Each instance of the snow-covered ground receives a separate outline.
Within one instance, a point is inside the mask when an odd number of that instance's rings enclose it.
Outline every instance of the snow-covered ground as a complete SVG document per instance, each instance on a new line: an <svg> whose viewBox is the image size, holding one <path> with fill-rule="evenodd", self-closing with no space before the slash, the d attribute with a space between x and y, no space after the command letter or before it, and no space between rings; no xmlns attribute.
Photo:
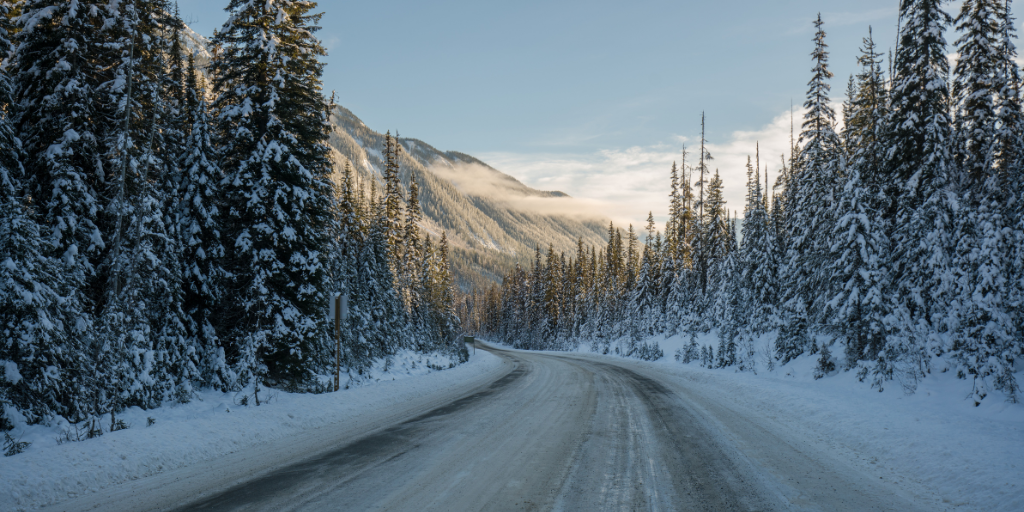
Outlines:
<svg viewBox="0 0 1024 512"><path fill-rule="evenodd" d="M148 411L135 408L117 416L129 425L127 429L110 432L108 423L102 436L77 442L60 441L68 427L19 426L12 433L17 440L31 443L24 453L9 457L0 457L0 511L29 510L88 494L113 485L216 459L240 451L263 452L265 447L291 440L317 430L342 430L355 423L374 420L391 409L409 409L409 404L420 402L429 407L471 389L502 365L501 359L483 351L476 351L468 363L441 371L450 365L447 359L409 352L396 354L386 372L382 361L367 373L349 381L350 388L337 393L314 395L265 390L259 394L263 405L256 407L251 388L239 393L205 392L188 404L175 404Z"/></svg>
<svg viewBox="0 0 1024 512"><path fill-rule="evenodd" d="M976 408L968 397L971 384L948 373L934 373L919 383L916 394L907 395L895 381L882 393L858 381L854 372L840 372L816 381L813 377L814 357L806 356L770 371L759 361L756 373L702 368L697 363L681 364L672 357L690 338L657 339L666 357L656 362L614 359L667 376L685 389L733 409L740 408L774 431L787 431L819 452L825 449L854 466L907 490L927 489L936 510L1024 511L1024 405L1008 403L993 395ZM406 353L395 358L387 373L379 366L344 392L312 395L271 392L261 395L267 403L260 407L240 405L242 394L204 393L200 400L150 411L132 410L121 416L131 427L83 442L57 442L59 427L20 426L14 435L32 444L24 454L0 458L0 510L28 510L82 496L101 496L94 491L152 475L153 486L196 468L204 469L197 478L211 478L218 460L251 453L252 462L268 466L273 460L301 456L303 448L337 441L337 431L368 432L373 427L394 424L394 414L430 409L492 381L502 370L500 358L478 350L468 363L446 371L431 371L426 356ZM698 343L718 346L713 333L697 338ZM431 360L430 365L448 366L446 361ZM251 462L232 460L233 467Z"/></svg>
<svg viewBox="0 0 1024 512"><path fill-rule="evenodd" d="M636 363L670 373L690 387L756 412L767 421L777 422L846 456L855 463L883 469L896 482L908 481L933 490L950 509L994 511L1024 511L1024 404L1007 403L1003 396L991 395L976 407L971 399L971 381L959 379L951 372L934 372L919 382L915 393L908 396L898 382L890 382L883 393L856 379L855 371L841 371L816 381L813 376L817 356L804 356L769 372L763 356L770 339L759 340L756 373L724 369L705 369L696 362L685 364L675 361L674 354L690 342L689 336L651 339L658 342L666 357L658 361ZM697 337L697 344L719 346L716 332ZM1018 380L1024 383L1024 372L1018 372ZM579 351L588 352L591 348L584 344Z"/></svg>

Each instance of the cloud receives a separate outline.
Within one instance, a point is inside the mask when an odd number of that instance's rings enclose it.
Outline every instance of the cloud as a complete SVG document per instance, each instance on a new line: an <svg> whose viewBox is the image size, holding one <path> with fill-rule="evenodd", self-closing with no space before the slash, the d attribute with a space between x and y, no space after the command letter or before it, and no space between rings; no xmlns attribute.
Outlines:
<svg viewBox="0 0 1024 512"><path fill-rule="evenodd" d="M537 189L562 191L576 198L565 205L585 204L602 209L601 213L623 227L630 223L637 227L645 225L648 213L652 211L660 226L667 217L670 187L670 170L673 162L681 161L681 150L684 142L690 154L687 164L694 165L693 157L699 152L694 141L699 141L699 133L694 136L673 136L669 142L618 149L607 149L588 154L522 153L491 153L479 155L484 161ZM723 181L728 208L742 213L745 202L747 177L746 170L747 156L754 158L758 143L760 144L761 166L769 168L769 177L773 184L781 169L782 155L788 156L790 145L790 115L788 111L777 116L769 123L755 130L733 132L725 142L710 141L707 148L714 158L710 165L712 172L717 168ZM795 127L798 132L803 110L793 112Z"/></svg>
<svg viewBox="0 0 1024 512"><path fill-rule="evenodd" d="M555 215L596 219L609 219L607 212L610 205L600 200L583 198L569 197L522 197L520 198L510 198L505 200L512 208L522 211L548 215Z"/></svg>
<svg viewBox="0 0 1024 512"><path fill-rule="evenodd" d="M457 163L453 165L439 164L432 165L429 170L440 177L449 180L464 194L483 197L499 201L516 210L547 215L561 215L588 218L607 219L610 205L600 200L587 198L539 196L522 183L488 167L471 163ZM549 187L536 187L546 191L554 191Z"/></svg>

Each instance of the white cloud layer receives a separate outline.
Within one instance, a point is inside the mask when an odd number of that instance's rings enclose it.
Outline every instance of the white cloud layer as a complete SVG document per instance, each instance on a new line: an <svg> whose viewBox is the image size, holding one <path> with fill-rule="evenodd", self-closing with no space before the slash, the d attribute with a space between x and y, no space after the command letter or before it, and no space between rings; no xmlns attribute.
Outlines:
<svg viewBox="0 0 1024 512"><path fill-rule="evenodd" d="M590 210L596 208L619 225L625 226L630 223L639 228L645 224L648 212L652 211L660 226L667 217L670 187L670 171L673 161L680 162L683 143L688 147L688 165L694 165L699 146L699 134L695 137L675 136L673 142L619 149L602 150L592 154L532 154L492 153L477 155L492 166L519 179L529 186L544 190L558 190L580 199L586 199ZM769 178L773 184L781 168L783 155L789 156L790 140L790 115L788 111L774 118L769 124L753 131L735 131L726 142L711 141L707 147L715 160L709 164L713 172L717 167L723 181L728 208L741 214L745 203L747 177L746 172L747 155L753 158L760 143L761 167L769 167ZM796 132L800 129L802 109L793 112Z"/></svg>

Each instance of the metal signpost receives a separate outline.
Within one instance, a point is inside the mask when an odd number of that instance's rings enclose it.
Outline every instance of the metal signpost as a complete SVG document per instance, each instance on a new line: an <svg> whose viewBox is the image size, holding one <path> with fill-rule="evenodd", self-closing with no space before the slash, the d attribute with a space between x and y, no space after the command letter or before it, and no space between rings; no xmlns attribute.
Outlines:
<svg viewBox="0 0 1024 512"><path fill-rule="evenodd" d="M348 293L334 293L330 302L330 320L333 321L336 340L336 369L334 390L339 392L340 388L341 354L342 350L341 333L341 324L348 319Z"/></svg>

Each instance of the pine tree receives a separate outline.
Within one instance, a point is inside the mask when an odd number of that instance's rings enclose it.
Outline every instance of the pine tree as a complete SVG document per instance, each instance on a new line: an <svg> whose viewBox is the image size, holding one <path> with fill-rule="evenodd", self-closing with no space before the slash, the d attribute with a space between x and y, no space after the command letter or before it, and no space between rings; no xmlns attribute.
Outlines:
<svg viewBox="0 0 1024 512"><path fill-rule="evenodd" d="M1017 52L1014 40L1017 38L1014 26L1014 19L1010 10L1010 1L1006 0L1000 16L1000 23L996 82L997 98L997 113L998 119L994 143L995 169L1000 178L1002 185L1008 190L1012 190L1018 186L1018 180L1014 179L1024 163L1024 116L1020 94L1021 81L1020 70L1016 63Z"/></svg>
<svg viewBox="0 0 1024 512"><path fill-rule="evenodd" d="M945 29L952 23L951 17L942 9L943 0L900 0L900 18L903 22L899 35L891 90L891 112L887 121L886 138L891 145L887 152L886 171L894 185L886 192L892 203L888 215L893 217L897 207L908 210L916 209L926 200L937 179L944 179L950 159L948 141L952 140L949 115L950 100L948 86L949 63L946 54Z"/></svg>
<svg viewBox="0 0 1024 512"><path fill-rule="evenodd" d="M960 14L955 21L962 34L955 44L960 57L953 72L953 87L952 94L957 106L957 113L955 117L956 148L955 159L965 174L961 180L965 188L975 190L988 178L994 166L994 147L997 117L995 101L999 90L997 82L999 75L1000 6L993 0L968 0L963 3Z"/></svg>
<svg viewBox="0 0 1024 512"><path fill-rule="evenodd" d="M221 49L213 63L219 141L222 149L227 207L226 239L234 242L226 247L228 268L233 277L229 292L234 298L222 318L238 326L232 336L243 359L264 361L267 374L263 376L261 366L239 368L240 378L255 374L257 381L267 377L288 386L305 387L311 383L315 351L328 343L322 312L326 307L326 255L330 200L327 106L321 90L322 64L317 59L326 52L314 35L321 15L309 13L317 4L288 0L271 4L245 0L232 0L228 7L230 19L213 39Z"/></svg>
<svg viewBox="0 0 1024 512"><path fill-rule="evenodd" d="M882 68L882 55L878 53L872 32L869 27L869 36L864 39L858 62L861 66L861 70L856 77L856 94L852 101L849 119L844 126L850 143L848 158L852 166L858 167L861 178L872 194L880 194L884 180L883 169L883 160L885 152L879 143L883 135L883 123L888 114L888 93L886 87L886 80Z"/></svg>
<svg viewBox="0 0 1024 512"><path fill-rule="evenodd" d="M717 169L715 174L708 186L707 196L704 202L705 218L702 222L703 226L704 252L709 268L722 259L730 252L730 229L728 219L729 214L724 196L724 184Z"/></svg>
<svg viewBox="0 0 1024 512"><path fill-rule="evenodd" d="M454 311L456 288L451 269L450 249L446 231L442 231L442 235L438 247L438 274L437 278L438 288L438 297L436 310L440 316L440 341L450 343L458 333L460 327L459 320Z"/></svg>
<svg viewBox="0 0 1024 512"><path fill-rule="evenodd" d="M742 287L745 291L743 302L745 307L744 317L746 326L753 335L760 335L774 328L774 311L778 303L778 273L780 260L763 198L764 192L761 187L759 170L748 168L748 200L745 210L741 251L742 271Z"/></svg>
<svg viewBox="0 0 1024 512"><path fill-rule="evenodd" d="M183 107L188 109L184 119L191 119L180 164L182 171L177 196L181 199L177 209L178 228L181 238L181 249L183 308L187 316L186 325L188 336L199 350L201 363L201 383L226 391L235 387L235 377L228 364L228 348L219 334L229 326L217 323L215 315L222 301L227 299L224 288L228 275L222 264L226 252L221 237L223 220L221 206L221 187L224 176L216 162L220 157L211 140L211 125L205 94L199 83L193 55L189 55L188 59Z"/></svg>
<svg viewBox="0 0 1024 512"><path fill-rule="evenodd" d="M831 235L833 242L828 259L829 265L825 273L828 277L827 289L831 295L826 299L825 314L829 330L840 337L846 348L847 367L851 367L862 359L875 360L884 346L886 307L885 293L888 289L888 277L883 263L889 248L883 231L878 224L882 219L877 209L875 198L860 178L859 167L854 166L846 178L837 209L837 216Z"/></svg>
<svg viewBox="0 0 1024 512"><path fill-rule="evenodd" d="M902 0L899 16L903 22L894 63L889 113L884 123L885 155L885 202L880 209L890 228L891 253L888 266L893 286L890 293L892 322L885 348L874 365L875 383L880 386L883 380L892 378L897 362L904 361L910 381L926 369L927 358L942 351L943 347L936 345L934 331L945 329L946 317L942 303L948 303L953 292L950 269L950 255L952 244L952 210L947 192L952 161L951 142L950 99L947 79L949 70L944 34L951 21L940 0Z"/></svg>
<svg viewBox="0 0 1024 512"><path fill-rule="evenodd" d="M22 143L27 184L25 193L34 197L39 221L47 227L43 234L48 238L49 256L63 260L70 291L82 299L67 303L70 325L75 338L84 339L93 322L92 312L98 305L95 290L101 287L98 270L109 241L100 230L103 202L100 194L106 184L102 179L100 137L92 121L100 116L97 108L98 86L95 68L98 58L94 53L78 52L76 48L97 48L104 9L94 2L72 4L47 0L30 0L20 4L22 16L18 18L17 49L10 72L13 77L16 102L14 125ZM59 24L47 21L61 19Z"/></svg>
<svg viewBox="0 0 1024 512"><path fill-rule="evenodd" d="M418 323L422 317L423 310L422 297L423 291L418 284L421 280L419 266L423 256L420 246L420 240L419 223L422 217L418 199L418 187L414 176L410 178L409 193L409 198L407 203L402 255L402 285L407 310L409 311L414 325Z"/></svg>
<svg viewBox="0 0 1024 512"><path fill-rule="evenodd" d="M709 238L715 231L714 226L709 225L708 218L705 214L705 187L706 181L705 176L710 173L708 163L714 159L706 148L706 142L704 134L704 116L702 112L701 129L701 146L698 166L695 170L699 175L696 185L699 189L698 200L694 207L697 217L693 235L694 243L693 254L694 266L699 279L699 285L701 293L706 295L708 291L708 274L713 258L713 243Z"/></svg>
<svg viewBox="0 0 1024 512"><path fill-rule="evenodd" d="M881 69L881 60L869 31L858 60L862 68L857 77L856 94L852 103L846 128L850 149L850 164L841 180L842 189L838 193L829 233L831 244L826 261L829 266L824 271L822 321L826 329L845 345L846 368L853 368L860 360L876 361L885 341L885 320L888 310L886 295L889 291L887 256L890 250L887 234L889 230L879 199L882 192L881 157L885 150L881 147L882 125L887 108L884 79ZM828 370L831 354L825 355L827 344L822 347L823 356L818 361L823 376Z"/></svg>
<svg viewBox="0 0 1024 512"><path fill-rule="evenodd" d="M960 206L955 217L957 222L954 258L952 263L958 300L949 308L948 317L956 318L951 335L959 377L973 379L973 398L978 403L994 389L1003 391L1014 402L1020 389L1014 377L1013 364L1024 346L1015 330L1014 318L1006 306L1012 301L1013 288L1008 279L1011 273L1005 264L1012 259L1012 236L1005 206L1011 199L1005 173L1009 170L1003 161L997 166L1001 154L1013 152L1013 142L1004 133L1000 121L1014 122L1014 92L1006 82L1014 72L1007 72L1006 54L1012 42L1005 33L1004 20L1010 15L998 3L988 0L966 1L957 22L963 34L956 44L962 56L954 72L954 94L959 112L956 117L958 160L962 173ZM1005 105L1009 112L1000 114L996 109ZM1010 94L1009 101L999 99L1005 92Z"/></svg>
<svg viewBox="0 0 1024 512"><path fill-rule="evenodd" d="M81 296L72 275L70 280L64 260L52 257L53 243L26 194L27 177L21 163L22 157L10 115L14 105L14 84L6 74L0 73L0 193L0 359L8 363L6 371L0 375L0 403L11 404L31 423L53 421L60 415L74 422L83 419L92 411L87 389L92 373L91 360L80 355L88 352L77 323L82 313ZM12 49L11 41L10 4L0 3L0 54L6 58ZM0 430L10 429L10 420L0 405Z"/></svg>
<svg viewBox="0 0 1024 512"><path fill-rule="evenodd" d="M828 231L835 202L834 191L837 178L844 166L839 138L833 129L835 122L835 114L830 105L828 80L833 76L828 67L828 52L820 13L815 23L815 49L811 55L815 65L804 105L807 110L800 135L801 150L795 168L791 168L786 190L787 233L790 238L782 280L786 285L782 324L776 349L780 359L785 362L802 353L810 344L810 330L820 307L816 303L820 298L817 292L823 277L822 271L829 245Z"/></svg>
<svg viewBox="0 0 1024 512"><path fill-rule="evenodd" d="M649 244L644 246L642 261L638 279L636 285L631 294L632 311L630 315L634 323L632 335L635 342L654 334L656 317L656 309L658 292L657 288L658 282L656 272L656 263L653 249Z"/></svg>
<svg viewBox="0 0 1024 512"><path fill-rule="evenodd" d="M723 258L715 262L714 273L715 302L711 312L714 324L718 325L719 345L717 367L724 367L747 363L748 360L739 348L743 315L741 302L742 298L740 289L743 262L736 245L735 224L727 221L726 225L730 226L729 233L726 244L727 251Z"/></svg>
<svg viewBox="0 0 1024 512"><path fill-rule="evenodd" d="M1021 80L1020 71L1016 63L1017 52L1015 44L1016 34L1013 17L1010 10L1011 3L1007 0L1002 14L1001 25L1002 42L1000 52L999 129L996 136L997 173L1011 200L1004 207L1004 215L1011 220L1007 223L1011 231L1009 262L1012 304L1024 304L1024 180L1021 175L1024 165L1024 116L1020 94ZM1017 332L1024 332L1024 311L1020 307L1011 309Z"/></svg>
<svg viewBox="0 0 1024 512"><path fill-rule="evenodd" d="M559 260L555 253L553 246L549 244L546 260L541 276L542 302L541 309L542 319L541 336L547 345L551 346L555 344L559 322L559 305L562 298L559 293L561 278Z"/></svg>
<svg viewBox="0 0 1024 512"><path fill-rule="evenodd" d="M402 243L402 225L400 220L402 212L402 193L399 172L398 155L401 147L388 131L385 137L384 155L385 159L385 168L383 172L384 190L384 195L383 199L386 218L386 239L390 254L393 269L397 272L400 266Z"/></svg>
<svg viewBox="0 0 1024 512"><path fill-rule="evenodd" d="M683 202L679 187L679 173L675 162L673 162L670 174L670 189L669 218L666 224L666 244L668 247L668 252L672 257L676 257L680 250L681 228L683 212Z"/></svg>

